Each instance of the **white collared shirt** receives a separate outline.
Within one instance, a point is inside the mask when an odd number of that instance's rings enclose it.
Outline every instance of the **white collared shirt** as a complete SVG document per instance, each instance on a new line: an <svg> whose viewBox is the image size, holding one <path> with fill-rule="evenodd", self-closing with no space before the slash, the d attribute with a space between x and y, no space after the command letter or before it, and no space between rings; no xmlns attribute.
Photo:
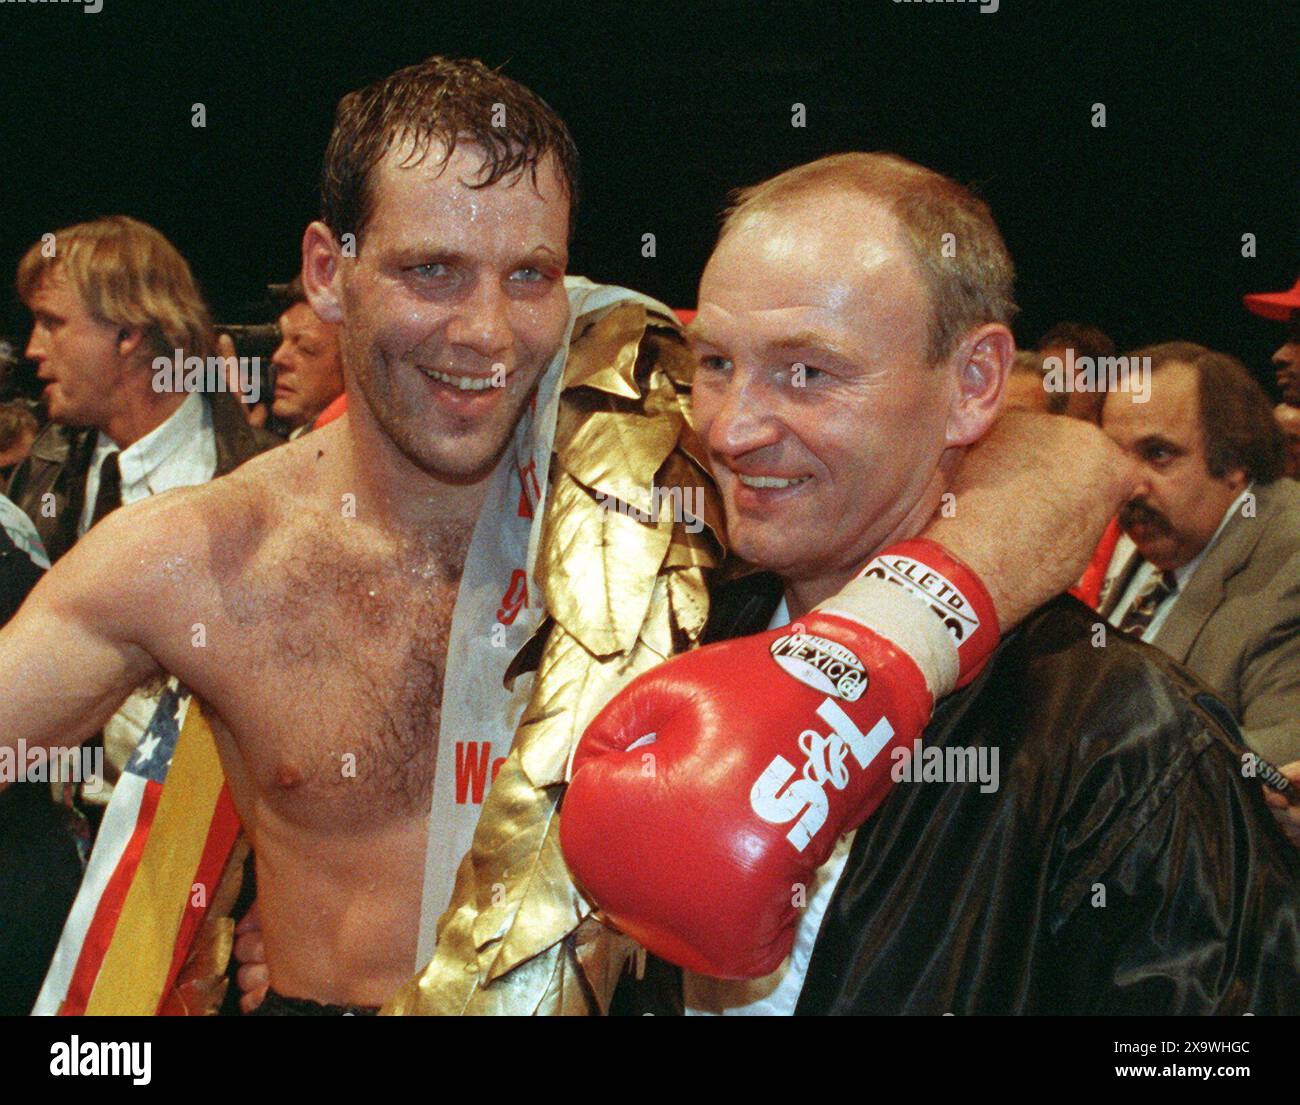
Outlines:
<svg viewBox="0 0 1300 1105"><path fill-rule="evenodd" d="M814 873L805 907L797 923L794 945L785 962L772 974L755 980L724 980L683 972L685 1013L689 1016L714 1015L782 1016L793 1014L805 980L812 952L827 908L845 868L856 832L851 832L841 837L828 860ZM775 628L786 625L790 619L784 597L768 627Z"/></svg>
<svg viewBox="0 0 1300 1105"><path fill-rule="evenodd" d="M215 475L217 459L210 407L198 393L190 393L179 407L163 423L125 449L120 449L103 431L99 432L87 476L85 501L78 527L78 537L83 536L90 525L99 488L101 467L108 453L119 452L122 504L130 504L168 489L206 484Z"/></svg>
<svg viewBox="0 0 1300 1105"><path fill-rule="evenodd" d="M124 450L100 431L87 476L85 505L78 526L79 539L89 528L99 487L102 463L110 453L118 452L123 506L170 489L198 485L210 481L216 473L217 455L210 407L200 394L190 393L178 408L163 423ZM83 798L88 804L107 805L113 791L113 785L153 716L162 688L160 684L134 690L103 728L106 775L98 791L83 791ZM60 784L53 784L58 800Z"/></svg>
<svg viewBox="0 0 1300 1105"><path fill-rule="evenodd" d="M1195 557L1186 564L1174 570L1178 589L1159 606L1153 618L1141 635L1142 640L1149 643L1154 641L1199 565L1233 516L1238 513L1253 487L1252 482L1228 507L1212 537ZM1108 619L1111 626L1118 627L1142 590L1160 569L1144 559ZM1137 548L1127 535L1122 534L1113 558L1114 563L1124 564Z"/></svg>

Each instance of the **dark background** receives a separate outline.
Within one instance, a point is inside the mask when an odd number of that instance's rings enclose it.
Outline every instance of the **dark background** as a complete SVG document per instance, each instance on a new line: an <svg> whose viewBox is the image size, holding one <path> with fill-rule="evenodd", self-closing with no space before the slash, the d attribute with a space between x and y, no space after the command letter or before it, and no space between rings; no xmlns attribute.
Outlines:
<svg viewBox="0 0 1300 1105"><path fill-rule="evenodd" d="M1290 287L1300 267L1297 231L1297 67L1300 3L1121 3L1007 0L987 15L974 3L929 3L636 5L440 2L151 3L105 0L97 15L72 4L0 4L0 271L0 331L25 344L29 322L11 287L20 254L44 232L100 214L129 213L158 226L190 260L221 322L247 321L265 283L293 275L302 227L316 212L315 179L336 101L344 92L435 52L479 56L538 91L568 121L584 158L583 197L571 271L645 290L677 306L690 306L728 190L822 154L847 149L893 150L976 186L990 202L1018 265L1022 345L1063 317L1098 322L1123 346L1180 336L1237 353L1263 378L1282 329L1244 312L1241 293ZM656 234L658 257L641 257L641 234ZM191 127L191 104L206 104L207 128ZM1242 258L1242 234L1256 234L1258 257ZM806 105L807 127L791 127L791 105ZM1095 102L1106 105L1106 129L1090 125Z"/></svg>

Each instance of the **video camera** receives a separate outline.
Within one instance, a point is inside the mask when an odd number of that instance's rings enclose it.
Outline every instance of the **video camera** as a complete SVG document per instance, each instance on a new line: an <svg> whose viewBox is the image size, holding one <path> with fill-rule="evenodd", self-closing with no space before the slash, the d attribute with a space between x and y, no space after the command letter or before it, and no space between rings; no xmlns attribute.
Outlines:
<svg viewBox="0 0 1300 1105"><path fill-rule="evenodd" d="M214 329L218 335L226 334L234 343L238 357L256 358L258 393L270 409L270 399L274 394L276 370L270 359L283 339L276 319L291 305L290 283L267 284L265 300L248 307L245 313L251 316L269 317L273 321L261 322L215 324ZM266 427L284 436L289 428L270 415Z"/></svg>

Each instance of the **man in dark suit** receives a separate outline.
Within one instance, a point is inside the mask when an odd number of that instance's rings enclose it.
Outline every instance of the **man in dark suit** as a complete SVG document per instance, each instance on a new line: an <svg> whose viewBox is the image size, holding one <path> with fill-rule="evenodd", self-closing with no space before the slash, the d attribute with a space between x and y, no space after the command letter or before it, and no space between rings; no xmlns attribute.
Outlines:
<svg viewBox="0 0 1300 1105"><path fill-rule="evenodd" d="M1148 359L1152 376L1149 402L1136 404L1126 393L1109 394L1104 411L1104 431L1139 463L1144 478L1119 518L1126 538L1117 545L1099 608L1110 624L1141 636L1198 676L1232 711L1250 748L1276 764L1300 759L1300 487L1283 477L1283 444L1265 393L1236 359L1191 343L1171 342L1139 350L1131 356Z"/></svg>
<svg viewBox="0 0 1300 1105"><path fill-rule="evenodd" d="M688 753L663 741L681 727L656 711L655 689L685 665L743 681L755 697L795 693L770 655L886 545L915 535L946 498L953 461L973 424L996 417L1010 360L1011 263L986 207L955 183L895 157L845 154L791 170L739 195L701 282L698 317L689 329L699 362L693 396L696 425L724 499L730 546L762 571L716 588L707 631L715 649L686 654L635 680L611 706L636 751L578 752L563 818L599 818L607 853L642 860L626 874L643 917L619 917L620 889L597 857L565 851L580 886L587 861L607 892L593 902L626 931L677 926L649 950L699 963L681 935L712 930L652 866L657 838L709 839L706 870L684 845L664 859L723 902L731 888L773 884L777 897L761 910L794 926L792 952L771 975L713 979L657 965L617 995L616 1010L728 1014L1229 1013L1294 1011L1300 1002L1300 862L1270 819L1255 783L1242 777L1244 747L1229 712L1173 661L1127 636L1105 633L1090 608L1062 595L1007 634L978 678L936 704L922 743L891 752L893 788L865 822L824 823L839 839L828 860L795 886L766 877L791 861L759 809L727 797L756 783L745 771L709 769L742 758L723 733L689 731L688 750L708 739L711 756L690 775L666 770ZM800 764L805 734L773 734L784 758ZM981 507L961 494L945 504L960 513Z"/></svg>

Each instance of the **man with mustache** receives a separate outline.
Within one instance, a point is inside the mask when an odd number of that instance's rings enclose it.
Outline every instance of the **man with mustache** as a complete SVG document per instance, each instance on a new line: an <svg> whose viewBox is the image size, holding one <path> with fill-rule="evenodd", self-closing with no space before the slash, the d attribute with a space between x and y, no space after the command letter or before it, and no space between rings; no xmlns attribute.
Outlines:
<svg viewBox="0 0 1300 1105"><path fill-rule="evenodd" d="M986 206L954 182L895 156L846 153L796 168L739 194L702 278L691 340L698 362L692 405L735 550L764 571L718 590L705 640L719 641L639 677L598 716L579 744L561 814L561 838L572 875L610 922L686 973L654 968L615 1001L626 1012L923 1014L1272 1012L1295 1008L1300 985L1294 953L1300 921L1300 862L1273 827L1255 784L1243 779L1230 716L1176 665L1118 633L1107 637L1090 609L1061 595L1006 637L980 676L937 704L922 741L892 741L907 703L864 708L857 682L836 681L868 643L842 645L857 602L882 601L907 567L901 550L948 487L953 463L997 418L1011 359L1011 262ZM762 704L783 696L794 714L773 719ZM956 259L941 253L944 231L959 242Z"/></svg>
<svg viewBox="0 0 1300 1105"><path fill-rule="evenodd" d="M1236 359L1188 342L1171 342L1139 350L1132 356L1149 359L1152 383L1149 403L1137 403L1130 394L1110 393L1104 408L1103 430L1139 464L1143 480L1119 515L1125 537L1116 548L1099 608L1110 624L1148 640L1199 676L1230 707L1250 748L1277 764L1300 758L1300 487L1283 477L1284 445L1265 393Z"/></svg>

